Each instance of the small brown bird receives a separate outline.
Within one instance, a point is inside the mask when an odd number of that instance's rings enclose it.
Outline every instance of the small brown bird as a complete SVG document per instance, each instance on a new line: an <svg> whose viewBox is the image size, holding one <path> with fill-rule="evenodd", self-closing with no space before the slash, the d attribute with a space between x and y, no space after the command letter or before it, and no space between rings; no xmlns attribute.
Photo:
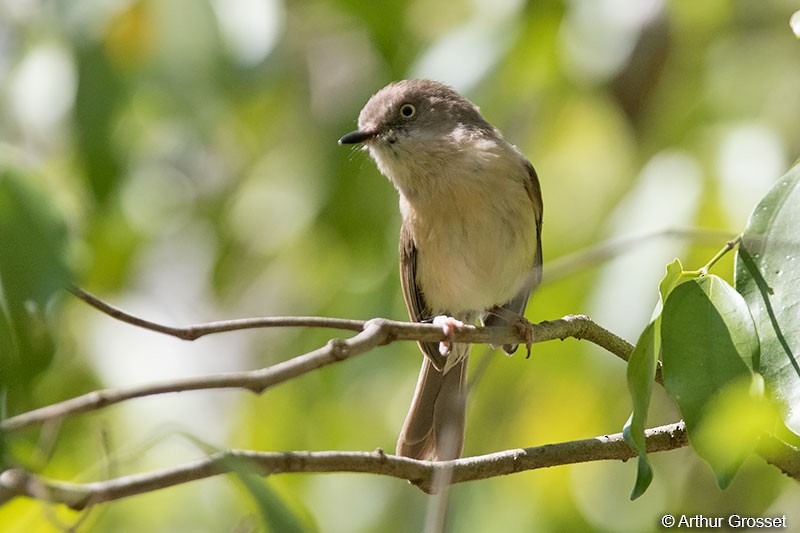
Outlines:
<svg viewBox="0 0 800 533"><path fill-rule="evenodd" d="M504 140L500 132L483 118L478 107L447 85L428 80L405 80L388 85L371 97L359 115L357 131L346 134L338 141L342 144L363 143L380 170L398 189L402 224L400 232L400 273L404 296L411 321L430 321L441 326L446 336L479 318L487 325L501 325L523 315L530 293L541 282L541 232L543 207L539 181L532 165L516 147ZM424 358L414 397L397 444L397 454L414 458L453 459L461 456L464 438L468 344L420 342ZM509 355L517 349L516 344L502 346Z"/></svg>

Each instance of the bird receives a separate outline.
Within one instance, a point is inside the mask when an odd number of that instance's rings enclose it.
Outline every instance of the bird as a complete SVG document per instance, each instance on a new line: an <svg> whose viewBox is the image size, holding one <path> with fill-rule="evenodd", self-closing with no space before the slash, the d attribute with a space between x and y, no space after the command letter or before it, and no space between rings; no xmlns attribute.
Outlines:
<svg viewBox="0 0 800 533"><path fill-rule="evenodd" d="M360 144L397 190L402 221L399 240L400 281L409 317L413 322L430 322L442 328L445 338L451 338L455 331L480 320L484 326L508 325L522 319L532 291L540 284L542 275L542 251L541 240L543 205L540 183L534 167L517 147L505 140L500 131L485 120L477 106L448 85L428 79L410 79L390 83L370 97L358 116L357 129L340 137L339 144ZM465 428L467 368L470 344L446 341L418 343L424 357L412 402L398 438L396 454L416 459L447 460L459 458L463 451ZM516 344L502 346L509 355L517 350Z"/></svg>

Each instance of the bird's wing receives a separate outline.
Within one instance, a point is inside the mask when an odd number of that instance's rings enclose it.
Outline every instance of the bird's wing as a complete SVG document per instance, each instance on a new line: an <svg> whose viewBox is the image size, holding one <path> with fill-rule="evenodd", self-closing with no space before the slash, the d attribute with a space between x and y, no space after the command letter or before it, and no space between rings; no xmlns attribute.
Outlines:
<svg viewBox="0 0 800 533"><path fill-rule="evenodd" d="M537 247L532 270L533 282L528 292L529 293L541 283L543 258L542 253L541 237L543 218L543 203L540 183L536 172L532 164L526 158L525 165L529 178L525 183L526 191L531 201L534 212L537 237ZM520 311L524 313L525 303Z"/></svg>
<svg viewBox="0 0 800 533"><path fill-rule="evenodd" d="M415 322L429 321L433 318L432 314L416 281L417 267L417 248L410 227L404 222L401 227L399 248L400 264L400 277L404 298L410 319ZM446 358L441 355L438 342L418 342L419 346L424 355L430 359L436 369L440 371L445 367Z"/></svg>
<svg viewBox="0 0 800 533"><path fill-rule="evenodd" d="M540 184L535 169L529 161L524 159L525 166L529 179L525 181L526 192L530 198L535 220L537 237L536 242L536 251L528 280L513 298L499 307L523 317L531 293L541 283L543 258L542 257L541 234L542 226L543 204ZM508 319L489 310L488 314L483 320L484 326L503 326L508 324ZM503 350L510 355L518 348L516 344L503 345Z"/></svg>

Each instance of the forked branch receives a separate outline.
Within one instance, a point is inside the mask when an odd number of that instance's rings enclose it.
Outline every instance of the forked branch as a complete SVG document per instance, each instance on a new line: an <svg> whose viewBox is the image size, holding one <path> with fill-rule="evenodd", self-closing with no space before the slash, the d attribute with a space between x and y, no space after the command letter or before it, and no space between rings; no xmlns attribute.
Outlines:
<svg viewBox="0 0 800 533"><path fill-rule="evenodd" d="M5 495L23 495L46 501L61 503L77 509L228 472L249 472L265 475L294 472L358 472L390 476L408 480L427 492L436 492L445 477L448 483L458 483L552 466L599 460L625 460L636 455L619 434L508 451L444 462L421 461L377 452L264 452L233 450L218 453L191 463L159 471L85 484L78 484L46 479L22 469L10 469L0 475L0 487ZM401 340L432 341L446 340L440 328L431 324L400 322L377 318L367 321L310 317L267 317L214 322L181 327L158 324L123 311L74 286L72 293L105 314L132 325L187 340L193 340L202 336L245 329L284 327L310 327L329 328L358 332L348 339L332 339L323 347L266 368L172 380L126 388L95 391L3 420L0 425L3 431L10 432L102 408L136 398L172 392L217 389L244 389L257 393L321 367L351 358L378 346ZM627 361L633 348L631 344L581 315L571 315L533 325L525 322L507 327L478 328L470 325L448 339L454 342L505 344L536 343L571 337L588 340ZM652 429L647 432L648 450L653 452L678 448L687 444L683 422Z"/></svg>
<svg viewBox="0 0 800 533"><path fill-rule="evenodd" d="M359 331L356 335L348 339L332 339L323 347L266 368L168 380L126 388L98 390L5 419L0 424L3 431L15 431L48 421L97 410L132 399L174 392L219 389L244 389L258 394L276 385L325 366L354 357L378 346L401 340L438 341L445 340L441 329L431 324L402 322L383 319L374 319L366 321L323 318L319 317L269 317L224 321L180 327L166 326L139 318L110 305L80 289L74 287L71 292L99 310L114 318L139 327L189 340L205 335L245 329L283 327L317 327ZM483 328L469 326L454 333L452 340L458 342L503 344L522 343L529 337L535 343L571 337L590 341L627 361L633 347L627 341L596 324L588 317L581 315L570 315L556 320L527 325L527 332L515 326Z"/></svg>

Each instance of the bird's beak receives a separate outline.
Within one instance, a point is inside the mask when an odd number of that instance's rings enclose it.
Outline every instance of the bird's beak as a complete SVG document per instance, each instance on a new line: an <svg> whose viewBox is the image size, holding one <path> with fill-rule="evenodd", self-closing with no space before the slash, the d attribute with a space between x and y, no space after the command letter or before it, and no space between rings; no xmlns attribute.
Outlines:
<svg viewBox="0 0 800 533"><path fill-rule="evenodd" d="M377 132L373 131L361 130L357 130L346 134L339 139L339 144L359 144L371 139L377 135Z"/></svg>

